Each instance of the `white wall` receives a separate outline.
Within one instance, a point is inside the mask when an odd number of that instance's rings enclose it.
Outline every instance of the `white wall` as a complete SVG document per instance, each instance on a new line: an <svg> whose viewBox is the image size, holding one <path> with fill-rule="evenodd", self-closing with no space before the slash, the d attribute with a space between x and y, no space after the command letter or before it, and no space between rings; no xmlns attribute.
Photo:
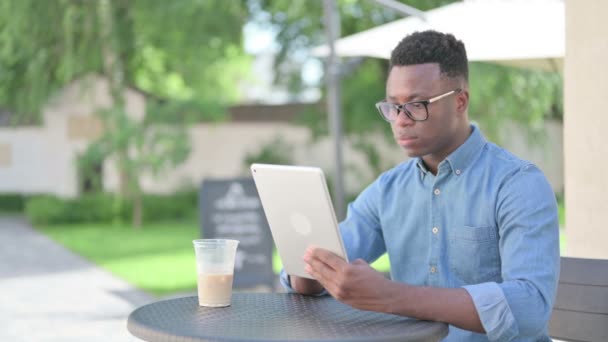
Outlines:
<svg viewBox="0 0 608 342"><path fill-rule="evenodd" d="M141 179L144 191L152 193L168 193L184 185L198 186L206 178L228 178L249 175L249 170L243 163L247 155L256 153L265 145L272 142L276 137L281 137L285 142L293 147L293 160L295 164L320 166L325 169L331 178L334 164L331 152L331 141L327 138L315 143L310 143L310 132L306 128L285 123L267 122L263 123L237 123L201 124L191 127L189 131L192 149L188 160L170 172L155 178L148 176ZM349 173L345 181L347 191L354 192L360 190L363 185L372 181L376 177L369 170L363 157L345 142L344 152L346 165L359 169L363 173ZM115 192L118 188L118 174L114 162L110 161L104 164L104 188ZM386 144L379 136L377 140L387 158L393 158L393 164L404 160L404 155L397 146Z"/></svg>
<svg viewBox="0 0 608 342"><path fill-rule="evenodd" d="M249 175L249 170L242 164L248 154L256 154L264 145L279 137L294 147L292 158L295 164L319 166L326 170L328 177L333 177L334 159L332 153L332 142L328 137L314 143L310 142L310 133L306 128L285 123L266 122L262 123L239 123L199 124L189 129L192 151L186 162L170 172L155 178L148 176L141 178L143 190L152 193L169 193L183 186L197 186L206 178L228 178ZM555 191L563 190L562 148L561 123L549 122L547 126L547 144L530 146L522 134L512 133L507 148L520 157L531 161L540 167L547 176ZM346 172L345 185L347 193L356 193L378 176L371 170L362 154L354 149L349 142L344 142L344 160ZM400 147L381 136L370 136L369 140L377 146L382 156L384 169L389 168L407 159ZM110 191L116 191L118 187L118 174L113 161L104 164L104 187ZM515 128L509 132L518 132Z"/></svg>
<svg viewBox="0 0 608 342"><path fill-rule="evenodd" d="M32 128L10 129L0 127L0 143L9 147L11 156L10 164L0 167L0 192L39 193L67 193L69 186L68 173L65 167L66 164L61 155L55 155L55 146L49 144L47 135L42 129ZM58 173L63 176L57 177Z"/></svg>
<svg viewBox="0 0 608 342"><path fill-rule="evenodd" d="M78 195L78 186L76 162L78 155L84 151L88 143L101 133L94 113L101 108L107 108L111 102L108 90L108 83L103 78L91 76L68 86L52 100L43 112L44 126L39 128L0 128L0 145L10 147L11 165L0 165L0 192L49 193L70 197ZM247 154L257 154L261 147L279 137L294 147L292 159L296 164L321 166L327 172L327 177L333 177L334 158L332 152L332 142L328 137L312 144L309 131L303 127L277 122L227 122L215 124L198 124L189 129L192 151L187 161L176 169L158 177L144 176L141 181L144 191L152 193L168 193L185 186L199 186L204 178L226 178L248 175L248 169L242 164ZM562 148L561 125L550 122L547 127L548 144L541 146L530 147L523 138L514 133L510 138L507 148L521 157L535 162L545 173L556 191L563 190ZM354 150L349 142L344 141L345 183L347 194L356 193L378 176L369 167L363 155ZM389 142L383 137L370 135L368 139L379 147L385 170L406 159L404 152L394 142ZM129 90L126 97L128 110L134 119L141 120L146 112L143 95ZM118 190L118 175L113 161L108 161L104 163L103 178L104 188L111 191ZM518 132L513 129L508 132Z"/></svg>
<svg viewBox="0 0 608 342"><path fill-rule="evenodd" d="M144 191L152 193L169 193L184 186L198 186L204 178L227 178L248 175L248 169L242 164L248 154L256 154L264 145L279 137L294 148L292 158L296 164L320 166L327 171L327 177L333 177L334 159L332 153L332 142L328 137L311 144L309 131L305 127L273 122L258 123L240 123L198 124L189 129L192 151L187 161L173 170L158 177L144 176L141 181ZM62 196L76 196L78 191L76 161L78 156L86 147L87 139L70 139L67 130L69 116L64 113L80 114L71 108L50 108L44 113L48 127L32 129L0 129L0 144L11 145L12 164L8 167L0 165L0 192L52 193ZM542 169L557 192L563 189L561 124L549 123L547 127L548 142L544 145L530 147L522 137L512 136L507 148L519 156L532 161ZM347 193L356 193L378 176L368 167L365 157L352 148L346 140L344 146L345 167L347 171L345 182ZM369 140L378 146L382 155L384 168L389 168L406 159L404 152L395 144L380 136L370 136ZM114 162L108 160L104 165L104 189L112 191L118 190L118 175Z"/></svg>
<svg viewBox="0 0 608 342"><path fill-rule="evenodd" d="M52 98L43 110L43 126L32 128L16 128L0 127L0 145L9 146L11 160L9 165L0 165L0 192L41 193L50 193L65 197L72 197L78 194L78 179L76 163L78 155L84 151L87 145L94 137L95 129L88 131L86 126L67 129L74 118L88 118L82 122L95 120L94 112L102 108L108 108L111 102L108 83L105 79L93 75L72 83ZM144 115L145 104L142 94L129 90L126 94L127 109L133 118L140 120Z"/></svg>
<svg viewBox="0 0 608 342"><path fill-rule="evenodd" d="M606 127L608 127L608 84L605 79L608 74L608 24L605 17L608 12L608 2L604 0L575 1L566 0L566 51L564 67L564 114L565 170L566 232L568 240L566 255L579 257L608 259L608 200L606 195L608 191L608 145L606 141Z"/></svg>

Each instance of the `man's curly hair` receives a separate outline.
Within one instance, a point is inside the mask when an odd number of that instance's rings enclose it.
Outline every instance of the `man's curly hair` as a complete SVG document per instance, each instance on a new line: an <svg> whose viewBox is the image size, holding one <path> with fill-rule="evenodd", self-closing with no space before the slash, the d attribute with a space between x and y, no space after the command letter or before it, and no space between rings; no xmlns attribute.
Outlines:
<svg viewBox="0 0 608 342"><path fill-rule="evenodd" d="M451 34L442 33L432 30L415 32L405 37L394 49L391 54L389 71L394 66L403 66L428 63L438 63L440 68L441 73L449 77L463 77L468 83L468 62L465 47L463 42L457 39Z"/></svg>

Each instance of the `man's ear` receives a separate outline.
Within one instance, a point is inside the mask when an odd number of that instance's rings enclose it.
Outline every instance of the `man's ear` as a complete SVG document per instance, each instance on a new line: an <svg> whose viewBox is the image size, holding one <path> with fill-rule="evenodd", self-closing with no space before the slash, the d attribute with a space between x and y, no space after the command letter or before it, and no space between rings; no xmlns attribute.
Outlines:
<svg viewBox="0 0 608 342"><path fill-rule="evenodd" d="M456 96L457 106L457 110L459 113L463 113L467 111L469 103L469 94L468 89L465 88L460 91Z"/></svg>

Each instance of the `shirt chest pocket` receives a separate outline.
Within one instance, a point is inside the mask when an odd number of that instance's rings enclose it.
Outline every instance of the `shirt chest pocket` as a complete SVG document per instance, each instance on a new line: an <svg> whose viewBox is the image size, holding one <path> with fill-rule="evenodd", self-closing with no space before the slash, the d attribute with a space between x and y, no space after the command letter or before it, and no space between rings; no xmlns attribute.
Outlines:
<svg viewBox="0 0 608 342"><path fill-rule="evenodd" d="M448 232L448 258L451 270L455 276L459 279L459 283L466 284L475 284L490 281L496 281L500 280L500 257L498 245L498 235L495 227L487 226L462 226L456 227Z"/></svg>

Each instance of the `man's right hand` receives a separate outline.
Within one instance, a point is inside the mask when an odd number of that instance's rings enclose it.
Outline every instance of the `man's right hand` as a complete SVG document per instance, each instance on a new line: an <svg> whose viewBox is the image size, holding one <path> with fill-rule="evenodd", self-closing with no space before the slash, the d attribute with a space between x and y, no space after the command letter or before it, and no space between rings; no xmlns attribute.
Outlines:
<svg viewBox="0 0 608 342"><path fill-rule="evenodd" d="M305 295L316 295L321 293L324 289L322 285L318 281L311 279L290 275L289 278L291 287L298 293Z"/></svg>

